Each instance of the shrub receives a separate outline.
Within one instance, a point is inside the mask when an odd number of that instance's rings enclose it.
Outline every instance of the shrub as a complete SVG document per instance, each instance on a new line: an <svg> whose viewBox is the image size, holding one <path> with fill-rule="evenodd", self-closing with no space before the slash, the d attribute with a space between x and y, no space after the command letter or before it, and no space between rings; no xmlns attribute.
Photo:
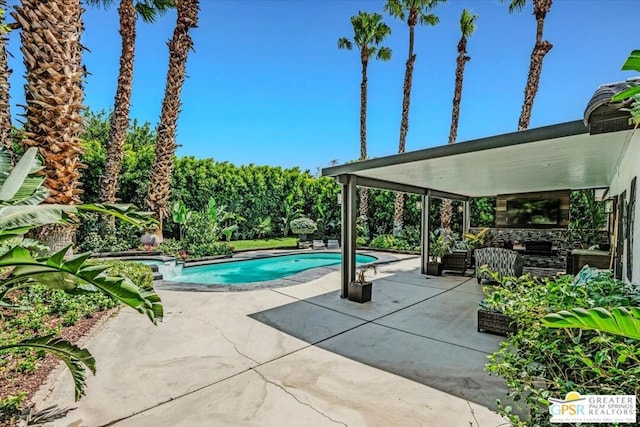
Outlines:
<svg viewBox="0 0 640 427"><path fill-rule="evenodd" d="M185 225L185 234L184 238L181 242L184 250L191 256L198 257L209 255L217 255L216 250L216 243L218 239L218 234L216 229L209 216L204 213L196 212L192 214L190 222Z"/></svg>
<svg viewBox="0 0 640 427"><path fill-rule="evenodd" d="M317 226L315 222L309 218L302 217L293 220L290 222L290 226L291 230L294 234L309 234L313 233L317 230Z"/></svg>
<svg viewBox="0 0 640 427"><path fill-rule="evenodd" d="M153 273L150 266L139 262L125 261L107 261L102 264L108 266L107 273L111 276L124 276L129 278L133 282L143 289L148 290L153 289Z"/></svg>
<svg viewBox="0 0 640 427"><path fill-rule="evenodd" d="M370 242L370 246L375 248L386 249L400 249L400 243L398 239L394 235L388 234L383 234L385 235L380 235L376 237Z"/></svg>
<svg viewBox="0 0 640 427"><path fill-rule="evenodd" d="M527 275L517 279L505 278L501 286L495 288L486 299L489 308L499 311L518 321L518 331L502 343L499 350L491 355L487 368L490 373L505 378L509 389L508 397L515 402L522 401L525 406L514 412L526 414L528 419L524 422L507 407L501 407L499 412L509 418L513 425L549 425L549 397L562 398L570 391L576 391L582 394L635 394L639 391L640 365L640 348L633 342L621 337L593 331L554 329L542 327L541 320L546 314L573 307L593 307L636 306L640 304L640 292L632 286L613 279L610 273L587 275L583 273L575 278L565 275L552 280L538 281Z"/></svg>
<svg viewBox="0 0 640 427"><path fill-rule="evenodd" d="M141 232L139 228L127 223L116 221L115 226L108 220L101 219L99 215L95 214L87 214L83 216L82 221L77 233L77 252L110 252L125 251L138 246Z"/></svg>
<svg viewBox="0 0 640 427"><path fill-rule="evenodd" d="M232 250L228 243L224 242L210 242L212 243L203 244L196 246L189 246L186 248L187 254L190 258L201 258L206 256L227 255L231 254Z"/></svg>
<svg viewBox="0 0 640 427"><path fill-rule="evenodd" d="M397 236L390 234L384 234L376 237L370 242L370 246L374 248L385 249L389 249L402 250L409 251L419 249L419 243L415 245L411 243L401 236Z"/></svg>
<svg viewBox="0 0 640 427"><path fill-rule="evenodd" d="M416 226L406 226L402 229L399 237L403 240L412 248L420 248L421 242L421 232L420 227Z"/></svg>
<svg viewBox="0 0 640 427"><path fill-rule="evenodd" d="M158 250L164 255L169 256L178 257L182 256L182 253L184 249L182 243L176 240L171 238L167 238L162 241L156 248Z"/></svg>

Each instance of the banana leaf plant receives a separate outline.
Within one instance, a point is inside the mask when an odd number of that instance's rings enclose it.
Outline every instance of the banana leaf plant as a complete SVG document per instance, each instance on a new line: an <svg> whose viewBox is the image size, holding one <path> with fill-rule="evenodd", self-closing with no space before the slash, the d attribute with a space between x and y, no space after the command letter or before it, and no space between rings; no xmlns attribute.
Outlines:
<svg viewBox="0 0 640 427"><path fill-rule="evenodd" d="M179 235L181 241L184 237L184 227L190 219L192 215L192 211L188 210L183 201L179 200L173 204L171 213L173 222L179 226Z"/></svg>
<svg viewBox="0 0 640 427"><path fill-rule="evenodd" d="M16 309L28 309L29 307L15 306L8 297L9 293L38 283L52 289L60 289L71 294L79 294L89 292L101 292L146 315L154 324L163 318L163 309L160 299L154 291L143 290L127 277L108 275L104 265L88 264L89 253L66 258L67 248L48 256L34 255L33 247L42 248L42 243L24 237L28 232L38 227L49 224L67 224L75 222L86 212L96 212L107 214L141 227L153 221L149 213L139 212L131 205L88 204L71 206L41 203L47 198L47 192L43 185L44 177L36 174L41 168L36 148L29 148L13 169L8 153L0 148L0 242L7 250L0 255L0 267L9 271L0 282L0 307ZM88 351L53 335L27 339L0 347L0 353L17 348L29 348L52 353L63 361L71 372L75 387L76 401L85 394L86 368L95 374L95 360Z"/></svg>
<svg viewBox="0 0 640 427"><path fill-rule="evenodd" d="M623 307L612 308L608 310L602 307L585 309L577 308L547 315L543 319L543 324L548 327L555 328L576 328L600 331L622 336L631 339L640 340L640 308L636 307L627 308ZM640 84L631 81L627 89L618 93L611 98L616 102L629 100L630 106L626 111L631 111L632 121L637 129L640 124ZM640 50L633 50L623 65L621 69L640 72Z"/></svg>
<svg viewBox="0 0 640 427"><path fill-rule="evenodd" d="M612 101L618 102L621 101L630 100L630 107L623 110L631 112L631 120L635 125L636 129L640 124L640 85L635 82L629 82L629 86L627 89L616 94L612 97ZM640 50L633 50L621 68L623 70L635 71L640 72Z"/></svg>
<svg viewBox="0 0 640 427"><path fill-rule="evenodd" d="M640 308L635 307L629 308L619 307L608 310L601 307L587 309L577 308L547 315L543 319L543 325L553 328L576 328L601 331L637 340L640 340Z"/></svg>

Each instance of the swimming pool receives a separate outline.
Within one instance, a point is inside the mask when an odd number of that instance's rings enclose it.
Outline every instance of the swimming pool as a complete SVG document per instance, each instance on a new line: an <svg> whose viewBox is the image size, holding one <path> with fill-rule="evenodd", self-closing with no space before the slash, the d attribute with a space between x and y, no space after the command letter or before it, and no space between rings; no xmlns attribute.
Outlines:
<svg viewBox="0 0 640 427"><path fill-rule="evenodd" d="M185 268L179 275L166 279L167 281L200 284L209 284L232 285L261 282L284 278L309 269L340 264L341 260L341 253L306 253L236 261ZM377 257L357 254L356 263L361 264L376 261Z"/></svg>

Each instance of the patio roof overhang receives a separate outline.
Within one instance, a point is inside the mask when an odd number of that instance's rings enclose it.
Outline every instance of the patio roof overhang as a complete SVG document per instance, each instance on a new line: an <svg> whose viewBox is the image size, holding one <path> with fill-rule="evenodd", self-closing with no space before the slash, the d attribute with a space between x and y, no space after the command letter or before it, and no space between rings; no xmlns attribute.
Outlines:
<svg viewBox="0 0 640 427"><path fill-rule="evenodd" d="M541 191L596 188L608 188L631 137L633 130L626 130L592 135L581 119L560 124L516 132L378 158L326 168L321 172L325 176L355 176L356 185L422 194L429 193L434 196L448 196L477 197Z"/></svg>

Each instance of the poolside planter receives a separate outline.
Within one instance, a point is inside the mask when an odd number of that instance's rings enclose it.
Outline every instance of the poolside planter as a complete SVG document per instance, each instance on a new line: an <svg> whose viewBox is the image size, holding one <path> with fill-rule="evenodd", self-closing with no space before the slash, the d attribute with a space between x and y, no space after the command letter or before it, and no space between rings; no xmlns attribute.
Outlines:
<svg viewBox="0 0 640 427"><path fill-rule="evenodd" d="M372 282L364 282L362 283L358 282L350 282L348 289L348 299L355 302L362 303L371 301L372 291Z"/></svg>
<svg viewBox="0 0 640 427"><path fill-rule="evenodd" d="M441 276L443 271L443 264L439 262L428 262L427 265L427 275L436 276Z"/></svg>

